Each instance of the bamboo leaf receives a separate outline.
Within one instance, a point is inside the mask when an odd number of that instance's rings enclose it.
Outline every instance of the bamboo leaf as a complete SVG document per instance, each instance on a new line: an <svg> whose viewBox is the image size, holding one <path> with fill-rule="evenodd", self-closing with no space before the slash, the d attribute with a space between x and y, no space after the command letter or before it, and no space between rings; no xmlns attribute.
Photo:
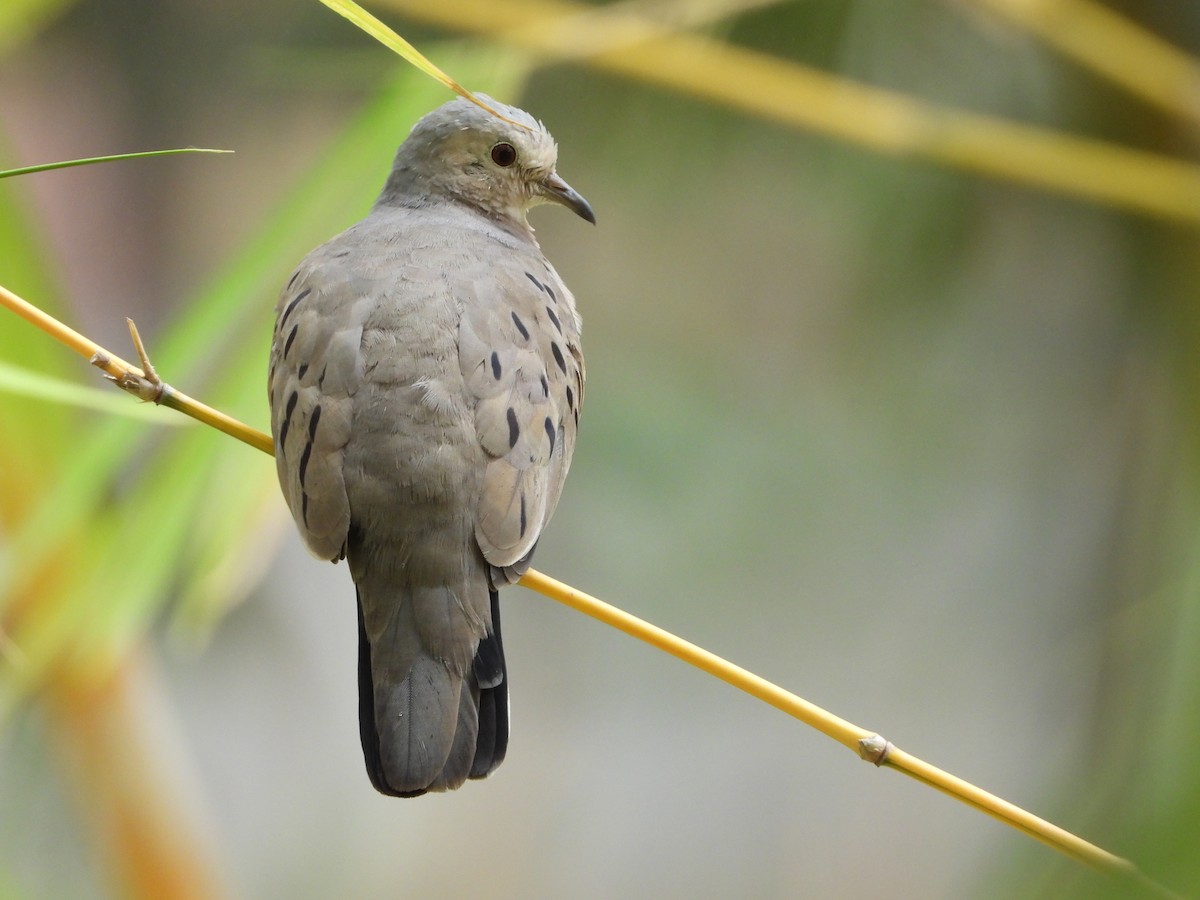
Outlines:
<svg viewBox="0 0 1200 900"><path fill-rule="evenodd" d="M419 70L466 99L507 122L525 128L523 124L512 121L488 105L430 61L412 45L381 21L352 0L320 0L328 7L349 20L359 28L393 51Z"/></svg>
<svg viewBox="0 0 1200 900"><path fill-rule="evenodd" d="M108 162L189 153L209 153L224 154L234 152L230 150L195 148L176 148L163 150L145 151L77 159L41 164L6 170L0 170L0 179L15 176Z"/></svg>

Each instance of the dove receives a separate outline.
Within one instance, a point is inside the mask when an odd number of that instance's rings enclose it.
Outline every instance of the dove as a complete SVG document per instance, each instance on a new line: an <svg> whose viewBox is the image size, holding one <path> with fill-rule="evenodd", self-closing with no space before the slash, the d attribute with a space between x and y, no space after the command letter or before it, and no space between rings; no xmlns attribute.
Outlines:
<svg viewBox="0 0 1200 900"><path fill-rule="evenodd" d="M498 589L520 579L559 500L571 461L584 393L585 372L575 300L541 250L525 214L539 203L558 203L594 225L591 205L556 173L557 145L543 125L525 112L478 94L499 116L459 98L420 119L399 148L381 194L365 218L305 256L278 298L269 369L269 396L278 478L307 550L323 560L346 560L358 597L360 737L369 778L380 793L404 797L449 790L492 772L505 757L509 731L508 684L500 630Z"/></svg>

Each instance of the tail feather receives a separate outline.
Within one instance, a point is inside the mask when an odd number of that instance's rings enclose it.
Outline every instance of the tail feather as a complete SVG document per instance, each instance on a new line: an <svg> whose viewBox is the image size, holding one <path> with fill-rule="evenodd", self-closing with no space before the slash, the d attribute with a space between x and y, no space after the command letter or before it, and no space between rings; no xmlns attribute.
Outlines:
<svg viewBox="0 0 1200 900"><path fill-rule="evenodd" d="M440 773L428 786L428 791L440 791L456 789L463 784L469 775L476 748L478 725L478 690L468 677L461 682L460 697L456 718L456 729L450 749Z"/></svg>
<svg viewBox="0 0 1200 900"><path fill-rule="evenodd" d="M374 693L370 648L366 632L360 598L357 603L359 641L358 670L360 736L367 772L373 786L381 793L395 795L388 785L383 773L379 747L379 738L375 718Z"/></svg>
<svg viewBox="0 0 1200 900"><path fill-rule="evenodd" d="M478 733L475 754L470 773L472 779L484 778L500 765L506 753L509 732L507 678L500 628L500 614L497 590L491 591L491 612L492 632L481 641L475 660L474 671L480 686L478 704Z"/></svg>
<svg viewBox="0 0 1200 900"><path fill-rule="evenodd" d="M456 789L468 778L481 778L491 772L504 758L508 734L506 673L500 641L497 594L491 591L492 632L481 641L472 666L461 676L456 676L444 662L421 652L409 657L400 683L390 683L397 670L385 664L395 653L374 660L360 590L358 599L359 659L358 669L360 734L366 767L373 786L383 794L405 797L418 796L426 792Z"/></svg>

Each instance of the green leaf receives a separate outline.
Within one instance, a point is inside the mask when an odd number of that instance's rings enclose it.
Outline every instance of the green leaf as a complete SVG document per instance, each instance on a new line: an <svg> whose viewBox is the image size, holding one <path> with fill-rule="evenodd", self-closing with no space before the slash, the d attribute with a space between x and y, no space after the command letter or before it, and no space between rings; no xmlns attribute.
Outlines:
<svg viewBox="0 0 1200 900"><path fill-rule="evenodd" d="M195 148L178 148L172 149L149 151L85 158L41 164L14 169L0 170L0 179L15 176L108 162L187 153L230 153L234 151L226 150Z"/></svg>

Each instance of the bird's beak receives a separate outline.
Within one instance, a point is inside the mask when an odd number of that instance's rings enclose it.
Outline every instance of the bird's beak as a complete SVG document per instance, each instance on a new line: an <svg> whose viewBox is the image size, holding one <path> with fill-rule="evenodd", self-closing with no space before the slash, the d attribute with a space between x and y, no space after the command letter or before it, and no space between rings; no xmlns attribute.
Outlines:
<svg viewBox="0 0 1200 900"><path fill-rule="evenodd" d="M582 218L594 225L596 221L594 213L588 201L555 172L551 172L542 182L542 193L546 200L558 203L573 211Z"/></svg>

